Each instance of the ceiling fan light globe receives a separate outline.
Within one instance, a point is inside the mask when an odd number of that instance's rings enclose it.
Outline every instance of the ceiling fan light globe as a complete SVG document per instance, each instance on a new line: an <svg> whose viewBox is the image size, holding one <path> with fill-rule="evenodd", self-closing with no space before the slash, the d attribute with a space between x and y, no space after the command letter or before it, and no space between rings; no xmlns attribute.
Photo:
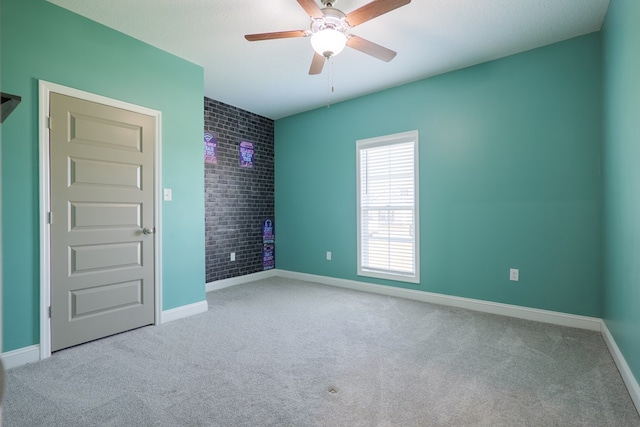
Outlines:
<svg viewBox="0 0 640 427"><path fill-rule="evenodd" d="M339 54L345 47L347 40L345 34L334 29L327 28L313 34L311 38L311 44L315 52L328 58L329 57Z"/></svg>

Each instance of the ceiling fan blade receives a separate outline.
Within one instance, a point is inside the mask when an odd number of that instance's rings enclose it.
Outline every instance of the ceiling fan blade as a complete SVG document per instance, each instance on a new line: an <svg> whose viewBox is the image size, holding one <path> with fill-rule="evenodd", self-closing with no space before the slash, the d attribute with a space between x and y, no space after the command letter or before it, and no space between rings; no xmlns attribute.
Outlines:
<svg viewBox="0 0 640 427"><path fill-rule="evenodd" d="M314 0L297 0L298 2L309 16L313 18L321 18L324 16L321 10Z"/></svg>
<svg viewBox="0 0 640 427"><path fill-rule="evenodd" d="M291 31L286 31L265 33L253 34L245 35L245 39L249 41L256 41L276 39L286 38L305 37L307 36L307 32L303 30L295 30Z"/></svg>
<svg viewBox="0 0 640 427"><path fill-rule="evenodd" d="M346 15L346 20L352 28L372 19L402 6L409 4L412 0L375 0L353 11Z"/></svg>
<svg viewBox="0 0 640 427"><path fill-rule="evenodd" d="M316 52L314 52L314 56L312 60L311 66L309 72L310 75L316 75L321 73L326 59L323 55L321 55Z"/></svg>
<svg viewBox="0 0 640 427"><path fill-rule="evenodd" d="M357 36L351 35L347 42L347 46L369 55L386 62L390 61L398 54L394 51L379 45Z"/></svg>

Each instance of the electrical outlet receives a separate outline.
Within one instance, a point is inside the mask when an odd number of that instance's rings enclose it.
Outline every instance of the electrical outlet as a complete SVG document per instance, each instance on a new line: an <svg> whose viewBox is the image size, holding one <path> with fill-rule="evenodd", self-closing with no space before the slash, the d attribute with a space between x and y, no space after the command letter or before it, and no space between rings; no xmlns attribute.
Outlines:
<svg viewBox="0 0 640 427"><path fill-rule="evenodd" d="M510 280L513 281L519 281L519 269L510 268Z"/></svg>
<svg viewBox="0 0 640 427"><path fill-rule="evenodd" d="M230 255L230 261L234 261L236 260L236 256L235 252L231 252Z"/></svg>
<svg viewBox="0 0 640 427"><path fill-rule="evenodd" d="M326 260L329 260L329 262L332 258L332 253L329 251L327 251L326 254Z"/></svg>

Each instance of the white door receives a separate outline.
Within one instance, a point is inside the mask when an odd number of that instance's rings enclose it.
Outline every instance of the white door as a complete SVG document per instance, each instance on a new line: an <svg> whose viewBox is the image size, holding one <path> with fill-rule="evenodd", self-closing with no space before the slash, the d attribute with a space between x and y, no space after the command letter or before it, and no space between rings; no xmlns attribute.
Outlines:
<svg viewBox="0 0 640 427"><path fill-rule="evenodd" d="M155 302L154 295L154 161L155 119L147 115L51 92L49 109L51 119L50 140L51 255L51 347L54 351L153 323Z"/></svg>

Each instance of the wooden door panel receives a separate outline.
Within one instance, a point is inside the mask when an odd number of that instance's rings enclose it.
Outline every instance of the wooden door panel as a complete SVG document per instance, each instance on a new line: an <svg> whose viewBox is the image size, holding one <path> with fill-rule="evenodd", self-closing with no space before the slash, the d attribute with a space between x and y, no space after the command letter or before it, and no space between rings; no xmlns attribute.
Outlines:
<svg viewBox="0 0 640 427"><path fill-rule="evenodd" d="M138 164L101 161L79 158L69 158L70 163L68 180L70 186L83 186L87 185L95 187L106 186L115 186L126 187L141 190L142 178L142 165Z"/></svg>
<svg viewBox="0 0 640 427"><path fill-rule="evenodd" d="M141 214L142 212L142 207L140 203L117 203L75 202L70 204L70 230L87 231L91 230L131 228L137 230L143 227Z"/></svg>
<svg viewBox="0 0 640 427"><path fill-rule="evenodd" d="M154 235L143 235L142 228L154 228L153 151L155 136L155 118L146 115L53 93L50 99L51 128L50 139L51 206L53 220L51 226L51 333L53 351L153 323L154 317Z"/></svg>
<svg viewBox="0 0 640 427"><path fill-rule="evenodd" d="M71 300L71 319L74 320L89 315L104 314L110 311L114 311L143 304L143 284L141 280L136 280L132 281L119 283L111 283L106 285L76 290L70 292Z"/></svg>

